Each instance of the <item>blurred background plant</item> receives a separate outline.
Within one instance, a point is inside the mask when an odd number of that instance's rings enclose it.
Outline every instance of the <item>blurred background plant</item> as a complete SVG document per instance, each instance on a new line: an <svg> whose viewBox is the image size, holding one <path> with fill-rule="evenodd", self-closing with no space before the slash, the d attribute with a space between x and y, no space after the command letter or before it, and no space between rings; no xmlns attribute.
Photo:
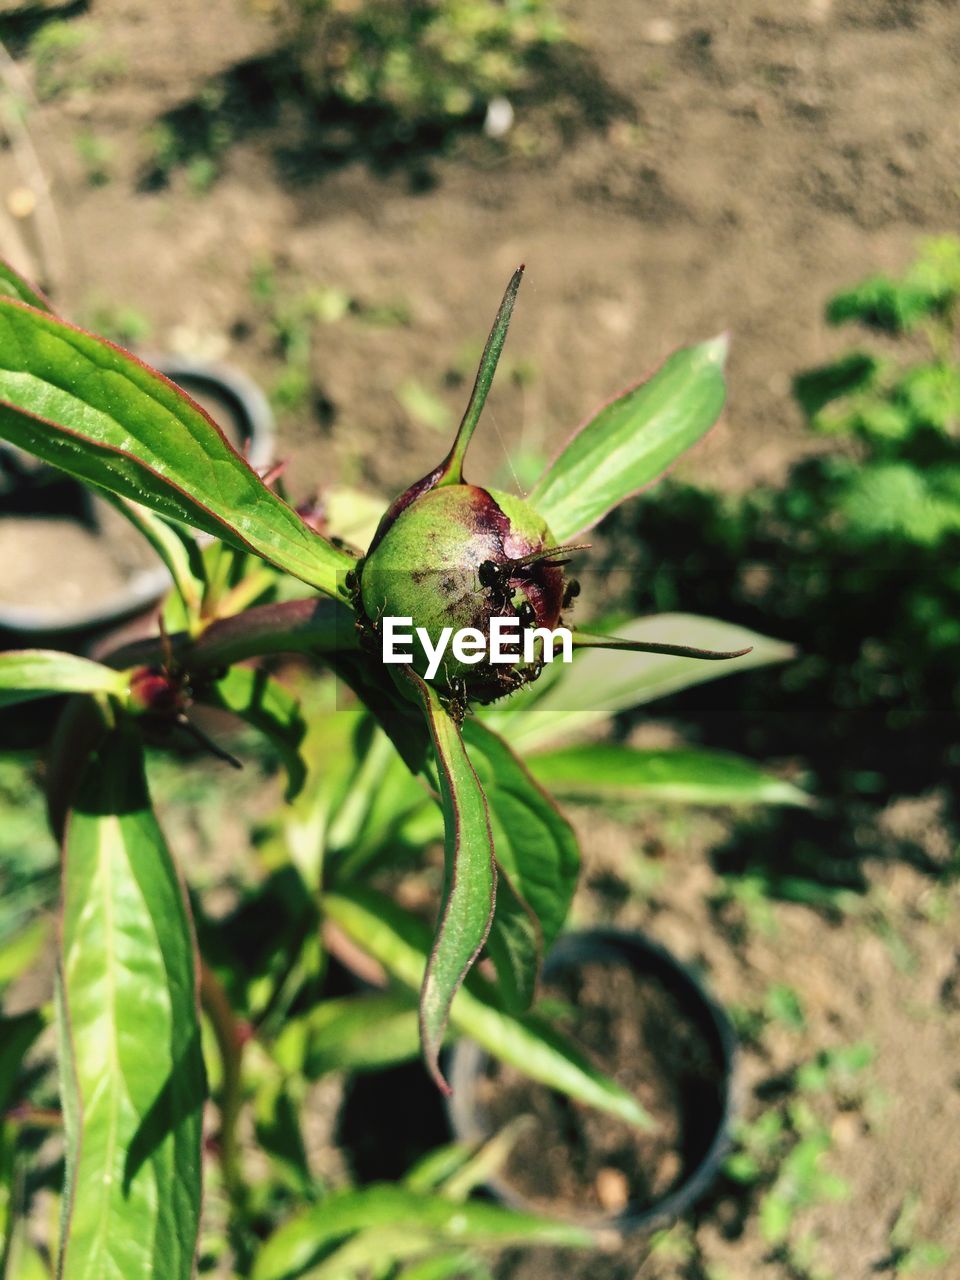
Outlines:
<svg viewBox="0 0 960 1280"><path fill-rule="evenodd" d="M529 85L537 58L547 46L569 39L569 30L552 0L504 0L496 5L476 0L415 0L399 6L388 0L286 0L297 27L305 80L318 98L334 95L358 107L378 107L394 113L400 133L432 121L458 121L485 114L490 101Z"/></svg>
<svg viewBox="0 0 960 1280"><path fill-rule="evenodd" d="M831 878L839 886L861 884L861 857L852 833L858 820L898 795L927 793L941 785L944 804L954 805L960 758L953 724L960 686L960 240L947 236L924 243L914 263L899 277L875 276L832 297L825 311L830 325L858 326L865 340L830 363L796 375L792 390L819 442L814 453L793 464L782 484L758 485L739 495L673 479L633 508L610 517L611 568L629 557L636 566L629 603L640 610L697 607L792 637L800 651L795 662L736 687L678 697L668 708L707 742L759 752L764 757L798 756L808 765L841 828L824 842L824 816L801 820L803 838L791 842L788 855L769 829L748 851L731 852L731 866L760 859L765 877L792 895L827 898ZM911 856L934 874L951 869L916 847ZM766 859L761 845L780 851Z"/></svg>

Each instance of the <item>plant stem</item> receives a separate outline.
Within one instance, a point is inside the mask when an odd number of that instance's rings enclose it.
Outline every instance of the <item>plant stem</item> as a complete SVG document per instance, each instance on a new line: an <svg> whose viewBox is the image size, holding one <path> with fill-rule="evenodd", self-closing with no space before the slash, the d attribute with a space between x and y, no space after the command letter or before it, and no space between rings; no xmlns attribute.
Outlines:
<svg viewBox="0 0 960 1280"><path fill-rule="evenodd" d="M173 659L193 671L224 667L250 658L297 652L323 656L357 648L354 614L346 605L332 600L311 598L253 607L233 616L212 622L197 639L184 631L169 638ZM123 646L99 659L119 668L156 663L166 658L159 638Z"/></svg>
<svg viewBox="0 0 960 1280"><path fill-rule="evenodd" d="M208 964L201 958L200 965L200 990L201 1002L213 1029L221 1059L222 1073L220 1111L219 1156L225 1189L235 1210L242 1210L245 1203L245 1191L239 1157L239 1149L236 1130L242 1098L242 1066L243 1050L246 1038L230 1004L222 984Z"/></svg>

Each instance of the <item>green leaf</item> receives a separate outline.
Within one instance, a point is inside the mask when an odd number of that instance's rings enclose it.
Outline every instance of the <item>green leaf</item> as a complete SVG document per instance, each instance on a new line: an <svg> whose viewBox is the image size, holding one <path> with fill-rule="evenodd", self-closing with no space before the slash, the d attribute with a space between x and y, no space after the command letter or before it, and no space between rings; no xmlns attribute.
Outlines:
<svg viewBox="0 0 960 1280"><path fill-rule="evenodd" d="M596 1243L594 1234L582 1227L514 1211L498 1205L478 1201L459 1204L439 1195L418 1194L400 1185L376 1184L364 1188L337 1192L289 1220L268 1239L255 1260L251 1280L294 1280L321 1262L333 1246L358 1233L381 1233L381 1253L352 1260L352 1270L325 1269L316 1274L331 1275L351 1274L386 1254L388 1233L399 1227L415 1233L425 1248L442 1245L505 1247L518 1244L588 1247ZM345 1260L341 1258L337 1266L343 1269Z"/></svg>
<svg viewBox="0 0 960 1280"><path fill-rule="evenodd" d="M263 669L237 666L230 669L225 677L201 691L198 698L202 702L228 711L239 717L266 736L278 753L287 772L288 782L285 798L290 802L300 793L306 776L306 767L300 749L307 731L306 722L300 710L300 702Z"/></svg>
<svg viewBox="0 0 960 1280"><path fill-rule="evenodd" d="M498 988L505 1007L512 1013L520 1013L529 1008L533 1002L543 954L542 932L535 914L514 889L507 876L499 866L494 917L486 945L487 952L495 967L498 979ZM495 836L502 848L503 841L494 822Z"/></svg>
<svg viewBox="0 0 960 1280"><path fill-rule="evenodd" d="M0 437L83 481L110 491L257 554L274 565L330 595L342 594L342 577L356 562L310 529L291 508L265 486L206 413L172 382L113 344L11 300L0 298Z"/></svg>
<svg viewBox="0 0 960 1280"><path fill-rule="evenodd" d="M183 890L149 803L139 740L128 730L111 732L88 763L67 828L64 848L62 946L58 1000L63 1103L67 1145L67 1169L60 1280L191 1280L200 1209L202 1117L205 1087L198 1015L194 942Z"/></svg>
<svg viewBox="0 0 960 1280"><path fill-rule="evenodd" d="M504 740L474 718L466 720L462 731L490 807L497 863L504 873L499 882L494 926L487 944L506 992L515 993L510 1005L514 1012L530 1005L542 951L553 943L565 921L578 878L580 863L579 847L573 829ZM527 907L537 922L532 929Z"/></svg>
<svg viewBox="0 0 960 1280"><path fill-rule="evenodd" d="M206 584L206 574L202 552L198 543L190 531L182 525L154 513L137 503L106 492L105 496L151 545L167 569L182 603L186 618L190 624L199 622Z"/></svg>
<svg viewBox="0 0 960 1280"><path fill-rule="evenodd" d="M128 674L68 653L45 650L20 650L0 653L0 708L33 699L64 693L103 693L122 697L126 695L129 681Z"/></svg>
<svg viewBox="0 0 960 1280"><path fill-rule="evenodd" d="M790 783L770 775L748 760L731 754L694 750L638 750L618 744L594 743L557 749L530 759L529 768L537 780L560 796L588 800L607 797L706 805L738 805L771 804L802 806L811 804L810 797Z"/></svg>
<svg viewBox="0 0 960 1280"><path fill-rule="evenodd" d="M487 804L480 782L467 754L459 728L443 708L434 689L408 668L408 678L418 691L424 709L436 757L444 816L445 838L445 867L441 914L423 978L420 1002L420 1027L426 1065L441 1091L450 1092L438 1064L451 1001L482 949L492 924L496 875L491 827Z"/></svg>
<svg viewBox="0 0 960 1280"><path fill-rule="evenodd" d="M533 909L541 925L544 947L550 947L564 925L579 874L580 852L575 833L564 816L503 738L475 719L468 719L463 726L464 738L488 798L501 838L495 844L496 855L518 893Z"/></svg>
<svg viewBox="0 0 960 1280"><path fill-rule="evenodd" d="M458 992L450 1008L450 1023L500 1060L514 1066L533 1079L639 1127L650 1128L651 1121L638 1101L595 1067L567 1039L535 1014L511 1015L501 1008L494 988L474 973ZM429 931L421 921L397 907L390 899L358 886L323 896L322 909L335 923L409 989L416 990L421 983L429 947Z"/></svg>
<svg viewBox="0 0 960 1280"><path fill-rule="evenodd" d="M579 651L571 664L555 665L548 684L542 681L529 687L532 697L526 702L526 691L517 695L502 709L495 707L484 717L487 724L508 736L512 746L525 752L550 744L560 738L577 737L621 711L707 681L790 658L794 652L791 646L722 621L683 614L666 614L640 618L618 628L619 636L645 643L685 645L717 650L735 650L751 646L750 654L724 662L710 662L688 657L603 650Z"/></svg>
<svg viewBox="0 0 960 1280"><path fill-rule="evenodd" d="M282 1068L289 1072L301 1071L311 1081L331 1070L372 1070L408 1060L416 1056L419 1050L419 1034L416 998L405 989L391 992L377 992L321 1001L308 1014L287 1022L272 1052Z"/></svg>
<svg viewBox="0 0 960 1280"><path fill-rule="evenodd" d="M8 263L0 258L0 294L6 296L50 314L54 313L52 304L40 291L35 288Z"/></svg>
<svg viewBox="0 0 960 1280"><path fill-rule="evenodd" d="M439 469L440 473L436 483L442 485L463 483L463 461L472 436L481 416L504 346L513 310L525 268L522 263L514 272L507 286L483 350L469 401L450 452Z"/></svg>
<svg viewBox="0 0 960 1280"><path fill-rule="evenodd" d="M465 1251L454 1250L437 1254L411 1263L398 1274L397 1280L469 1280L492 1280L492 1272L476 1258Z"/></svg>
<svg viewBox="0 0 960 1280"><path fill-rule="evenodd" d="M543 516L557 541L564 543L583 530L591 528L612 508L658 478L680 455L700 439L717 420L726 397L723 369L727 348L727 338L723 337L677 351L647 380L606 405L576 433L530 493L528 501Z"/></svg>
<svg viewBox="0 0 960 1280"><path fill-rule="evenodd" d="M863 389L872 384L880 366L879 361L871 354L860 352L851 352L828 364L798 373L793 380L793 393L806 417L812 421L829 403Z"/></svg>

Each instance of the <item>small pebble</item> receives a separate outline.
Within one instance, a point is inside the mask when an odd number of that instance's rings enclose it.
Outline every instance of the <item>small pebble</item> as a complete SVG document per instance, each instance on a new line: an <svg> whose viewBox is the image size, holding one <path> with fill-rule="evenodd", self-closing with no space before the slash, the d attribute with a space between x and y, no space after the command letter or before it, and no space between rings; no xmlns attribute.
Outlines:
<svg viewBox="0 0 960 1280"><path fill-rule="evenodd" d="M504 137L512 128L514 121L514 109L508 99L502 96L496 96L488 103L484 126L484 131L489 137L497 139Z"/></svg>
<svg viewBox="0 0 960 1280"><path fill-rule="evenodd" d="M36 206L36 195L29 187L19 186L10 191L7 197L7 206L10 213L15 219L26 219L32 215Z"/></svg>
<svg viewBox="0 0 960 1280"><path fill-rule="evenodd" d="M659 46L666 46L674 43L677 37L677 31L675 23L667 18L653 18L643 26L641 33L643 40L648 44Z"/></svg>
<svg viewBox="0 0 960 1280"><path fill-rule="evenodd" d="M620 1170L613 1167L603 1167L597 1173L595 1179L595 1189L597 1197L602 1207L606 1212L613 1213L622 1211L627 1205L629 1201L629 1185L626 1175Z"/></svg>

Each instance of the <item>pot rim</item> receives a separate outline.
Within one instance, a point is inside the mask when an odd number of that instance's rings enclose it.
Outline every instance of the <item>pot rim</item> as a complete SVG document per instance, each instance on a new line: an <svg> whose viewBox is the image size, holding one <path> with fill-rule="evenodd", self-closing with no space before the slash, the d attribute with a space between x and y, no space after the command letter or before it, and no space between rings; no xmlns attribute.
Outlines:
<svg viewBox="0 0 960 1280"><path fill-rule="evenodd" d="M640 931L600 927L562 933L544 962L545 977L597 958L627 964L636 970L656 974L689 1011L698 1011L694 1021L709 1034L720 1077L721 1099L715 1129L700 1159L661 1197L640 1209L629 1206L616 1214L571 1215L572 1220L587 1227L628 1232L650 1230L678 1217L703 1195L716 1176L731 1144L730 1131L735 1111L735 1082L738 1058L737 1039L729 1016L708 990L698 975L663 946ZM462 1037L449 1049L446 1060L452 1093L445 1102L452 1133L460 1141L477 1141L489 1137L489 1132L478 1120L474 1103L474 1084L482 1066L494 1056L472 1041ZM543 1212L542 1206L536 1205L499 1177L493 1176L484 1184L502 1202L518 1210ZM563 1218L563 1211L550 1210Z"/></svg>
<svg viewBox="0 0 960 1280"><path fill-rule="evenodd" d="M201 383L227 403L237 421L246 444L246 459L256 471L272 464L275 444L275 420L266 395L252 379L231 365L160 352L137 353L173 382L183 379L195 386ZM147 610L159 602L172 583L165 567L158 566L133 572L123 588L91 607L80 607L66 613L55 613L39 606L0 605L0 632L52 638L111 626ZM192 395L191 387L182 388Z"/></svg>

